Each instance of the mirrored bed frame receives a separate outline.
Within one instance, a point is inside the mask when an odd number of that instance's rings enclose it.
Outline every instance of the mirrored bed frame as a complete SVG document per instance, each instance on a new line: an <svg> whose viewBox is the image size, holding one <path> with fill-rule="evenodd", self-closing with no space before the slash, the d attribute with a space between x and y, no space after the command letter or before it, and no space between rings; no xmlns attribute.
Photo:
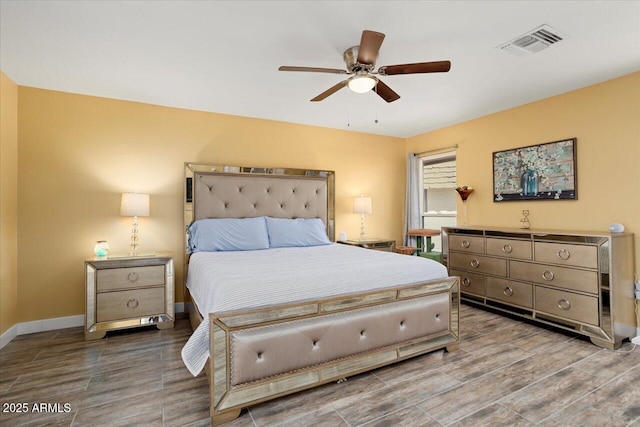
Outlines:
<svg viewBox="0 0 640 427"><path fill-rule="evenodd" d="M203 218L236 218L262 216L285 218L323 218L329 239L335 241L334 218L334 171L239 167L185 163L185 201L184 205L185 257L185 301L194 330L203 321L209 322L210 338L210 357L205 367L210 383L210 410L213 426L235 419L244 407L337 380L422 354L444 348L448 351L457 350L459 342L459 278L454 276L405 286L390 285L384 289L246 310L220 313L199 313L195 305L190 302L186 285L189 257L187 230L193 221ZM327 360L278 374L261 375L255 368L251 374L234 371L233 339L249 339L255 342L255 357L261 359L260 346L274 335L262 336L260 330L273 331L275 327L281 340L301 333L310 335L323 322L338 322L357 339L361 338L363 325L374 329L382 323L386 332L381 343L368 351L333 357L329 353ZM402 329L407 318L421 324L421 335L407 340L398 339L394 329ZM352 348L343 335L339 337L322 336L324 348ZM298 359L311 349L298 348Z"/></svg>

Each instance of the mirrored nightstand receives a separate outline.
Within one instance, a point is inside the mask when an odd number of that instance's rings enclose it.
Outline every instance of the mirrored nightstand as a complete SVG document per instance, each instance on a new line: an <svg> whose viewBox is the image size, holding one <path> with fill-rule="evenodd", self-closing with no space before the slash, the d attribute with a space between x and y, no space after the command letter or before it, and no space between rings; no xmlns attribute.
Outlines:
<svg viewBox="0 0 640 427"><path fill-rule="evenodd" d="M170 255L157 254L157 255L109 258L93 258L85 261L86 306L85 311L85 339L90 340L103 338L107 331L120 329L154 325L160 330L174 327L174 261Z"/></svg>

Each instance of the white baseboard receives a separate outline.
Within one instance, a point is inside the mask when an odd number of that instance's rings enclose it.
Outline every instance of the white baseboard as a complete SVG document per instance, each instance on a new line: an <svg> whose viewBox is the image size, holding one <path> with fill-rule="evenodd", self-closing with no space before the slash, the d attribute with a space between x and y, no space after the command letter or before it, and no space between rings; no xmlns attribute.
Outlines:
<svg viewBox="0 0 640 427"><path fill-rule="evenodd" d="M185 311L184 308L184 302L178 302L180 303L175 303L175 313L182 313Z"/></svg>
<svg viewBox="0 0 640 427"><path fill-rule="evenodd" d="M1 349L14 339L18 335L22 335L40 332L62 329L73 327L83 326L84 322L84 315L71 316L33 321L19 323L13 326L0 336L0 349ZM184 302L179 302L174 305L175 313L184 313Z"/></svg>
<svg viewBox="0 0 640 427"><path fill-rule="evenodd" d="M25 322L17 324L18 328L18 335L28 334L74 327L82 326L84 322L84 315L74 315L76 316L71 316Z"/></svg>
<svg viewBox="0 0 640 427"><path fill-rule="evenodd" d="M71 316L33 321L19 323L14 325L8 330L0 336L0 349L1 349L14 339L16 336L40 332L62 329L73 327L82 326L84 322L84 315L77 315L75 316Z"/></svg>
<svg viewBox="0 0 640 427"><path fill-rule="evenodd" d="M17 336L18 329L17 325L14 325L6 331L1 335L0 336L0 349L1 349L10 342Z"/></svg>

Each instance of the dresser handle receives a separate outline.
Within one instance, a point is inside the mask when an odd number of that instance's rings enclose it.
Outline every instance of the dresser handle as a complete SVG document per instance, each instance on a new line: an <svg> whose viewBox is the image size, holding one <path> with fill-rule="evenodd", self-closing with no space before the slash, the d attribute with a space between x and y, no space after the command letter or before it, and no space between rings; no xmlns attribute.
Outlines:
<svg viewBox="0 0 640 427"><path fill-rule="evenodd" d="M570 257L570 253L569 251L565 249L560 249L562 250L558 250L557 255L558 258L562 260L568 260Z"/></svg>
<svg viewBox="0 0 640 427"><path fill-rule="evenodd" d="M478 260L476 259L472 259L470 263L470 264L473 268L477 268L480 264Z"/></svg>
<svg viewBox="0 0 640 427"><path fill-rule="evenodd" d="M565 299L560 299L558 302L558 307L562 310L570 310L571 306L571 304L569 300Z"/></svg>
<svg viewBox="0 0 640 427"><path fill-rule="evenodd" d="M137 308L139 304L138 300L134 298L135 299L130 299L127 303L127 307L133 309Z"/></svg>
<svg viewBox="0 0 640 427"><path fill-rule="evenodd" d="M504 288L503 294L506 296L511 297L513 294L513 289L508 286Z"/></svg>
<svg viewBox="0 0 640 427"><path fill-rule="evenodd" d="M502 251L505 253L511 253L513 250L512 246L510 244L506 244L502 247Z"/></svg>
<svg viewBox="0 0 640 427"><path fill-rule="evenodd" d="M471 283L471 281L468 277L464 277L462 280L462 285L466 287L469 287Z"/></svg>
<svg viewBox="0 0 640 427"><path fill-rule="evenodd" d="M470 242L466 240L463 240L461 244L462 247L465 248L469 248L470 246Z"/></svg>
<svg viewBox="0 0 640 427"><path fill-rule="evenodd" d="M545 270L542 274L542 278L547 281L552 281L554 278L554 273L548 270Z"/></svg>
<svg viewBox="0 0 640 427"><path fill-rule="evenodd" d="M132 283L136 282L139 278L139 274L135 272L132 272L127 275L127 279Z"/></svg>

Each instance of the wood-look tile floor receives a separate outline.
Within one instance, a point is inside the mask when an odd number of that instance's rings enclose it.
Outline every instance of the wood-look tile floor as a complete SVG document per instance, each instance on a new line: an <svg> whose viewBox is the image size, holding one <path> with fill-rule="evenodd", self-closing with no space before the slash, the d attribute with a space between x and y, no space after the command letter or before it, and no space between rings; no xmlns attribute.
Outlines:
<svg viewBox="0 0 640 427"><path fill-rule="evenodd" d="M354 377L340 384L334 383L251 407L228 426L502 426L640 426L640 349L626 342L620 351L609 351L595 346L584 339L465 305L461 309L461 345L458 351L450 353L438 351ZM175 329L161 331L151 328L110 333L104 340L85 342L81 327L19 336L0 351L0 426L210 426L208 414L208 388L206 376L192 377L182 363L180 352L191 332L187 316L177 318ZM27 413L15 412L26 404Z"/></svg>

